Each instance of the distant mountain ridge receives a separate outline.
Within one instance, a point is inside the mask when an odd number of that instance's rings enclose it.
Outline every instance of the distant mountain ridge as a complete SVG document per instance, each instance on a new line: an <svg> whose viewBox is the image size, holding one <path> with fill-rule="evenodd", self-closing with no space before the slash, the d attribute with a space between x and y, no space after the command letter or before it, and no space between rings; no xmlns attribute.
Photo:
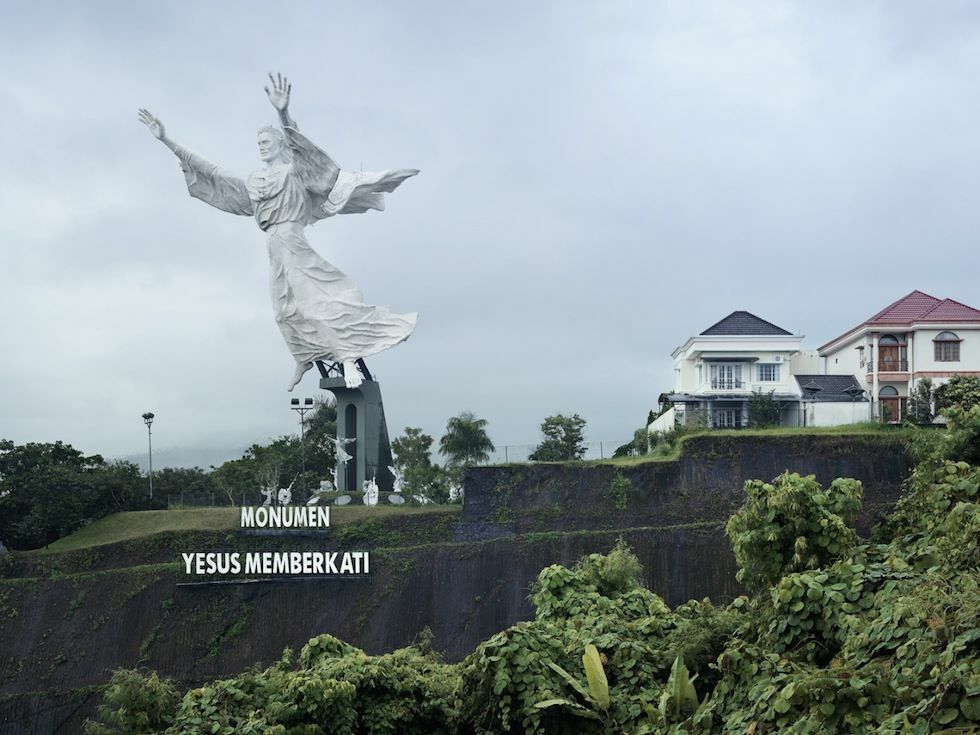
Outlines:
<svg viewBox="0 0 980 735"><path fill-rule="evenodd" d="M229 460L241 458L247 446L221 448L181 447L153 450L153 466L155 471L166 467L181 468L188 468L199 467L206 470L212 465L216 467ZM128 461L137 464L143 472L147 472L149 468L149 453L142 453L123 456L107 457L107 459Z"/></svg>

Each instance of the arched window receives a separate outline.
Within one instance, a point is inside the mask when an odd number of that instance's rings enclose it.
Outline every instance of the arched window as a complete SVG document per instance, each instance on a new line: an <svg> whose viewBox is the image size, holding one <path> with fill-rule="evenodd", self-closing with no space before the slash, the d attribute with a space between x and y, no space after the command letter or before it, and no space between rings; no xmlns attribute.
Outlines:
<svg viewBox="0 0 980 735"><path fill-rule="evenodd" d="M879 391L879 397L897 397L899 394L898 390L892 386L882 386Z"/></svg>
<svg viewBox="0 0 980 735"><path fill-rule="evenodd" d="M879 345L898 345L899 343L898 339L892 335L882 335L879 340Z"/></svg>
<svg viewBox="0 0 980 735"><path fill-rule="evenodd" d="M943 331L934 338L934 357L936 362L956 362L960 361L960 345L961 339L954 333L950 331Z"/></svg>

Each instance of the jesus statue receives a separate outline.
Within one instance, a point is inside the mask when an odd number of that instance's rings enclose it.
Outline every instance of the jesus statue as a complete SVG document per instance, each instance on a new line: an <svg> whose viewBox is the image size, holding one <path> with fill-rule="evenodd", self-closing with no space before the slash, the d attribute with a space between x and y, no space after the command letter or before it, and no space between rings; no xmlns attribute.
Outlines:
<svg viewBox="0 0 980 735"><path fill-rule="evenodd" d="M237 215L253 216L266 235L270 269L269 283L276 322L297 365L288 387L290 392L317 360L342 364L346 387L355 388L364 380L356 362L406 340L416 327L417 313L397 314L385 307L366 304L360 289L349 277L317 254L305 238L305 226L334 215L384 209L384 193L392 191L419 170L401 169L376 173L343 171L331 157L300 133L288 110L291 86L286 77L269 75L271 84L264 89L278 114L280 127L266 126L258 131L259 156L266 166L243 179L229 173L169 138L161 120L144 108L138 114L151 133L178 156L190 195L218 209Z"/></svg>

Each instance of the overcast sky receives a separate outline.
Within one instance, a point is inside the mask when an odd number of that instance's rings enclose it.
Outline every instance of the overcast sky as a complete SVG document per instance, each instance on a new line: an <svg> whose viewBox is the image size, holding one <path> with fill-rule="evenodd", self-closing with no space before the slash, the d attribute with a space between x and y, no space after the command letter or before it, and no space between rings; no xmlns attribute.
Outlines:
<svg viewBox="0 0 980 735"><path fill-rule="evenodd" d="M188 197L176 158L136 120L140 105L157 112L173 138L241 175L259 167L255 131L276 119L262 89L268 70L286 72L293 83L291 110L304 132L348 169L420 168L422 173L388 196L387 211L332 218L307 230L312 246L360 284L368 302L422 315L411 340L368 361L380 379L392 435L413 424L439 437L448 417L466 409L486 418L497 445L535 443L542 417L558 412L582 414L590 440L626 440L671 382L670 351L734 309L745 309L799 334L815 348L915 288L980 307L980 135L980 8L969 2L450 2L4 3L0 12L0 251L0 437L22 442L64 440L87 452L116 456L142 452L147 438L140 414L155 411L154 448L235 448L297 430L288 398L318 395L315 371L290 395L285 390L294 366L271 315L264 236L251 219L222 213Z"/></svg>

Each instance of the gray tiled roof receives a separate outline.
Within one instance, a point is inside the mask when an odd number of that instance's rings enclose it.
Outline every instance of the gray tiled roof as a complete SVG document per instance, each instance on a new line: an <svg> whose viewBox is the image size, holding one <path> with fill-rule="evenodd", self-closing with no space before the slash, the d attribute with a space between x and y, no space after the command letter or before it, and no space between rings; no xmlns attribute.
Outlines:
<svg viewBox="0 0 980 735"><path fill-rule="evenodd" d="M853 375L804 375L798 374L794 376L804 395L808 400L821 401L851 401L864 399L864 395L859 392L862 388ZM805 390L816 386L820 390Z"/></svg>
<svg viewBox="0 0 980 735"><path fill-rule="evenodd" d="M791 335L791 333L746 311L735 311L726 317L702 332L701 335Z"/></svg>

